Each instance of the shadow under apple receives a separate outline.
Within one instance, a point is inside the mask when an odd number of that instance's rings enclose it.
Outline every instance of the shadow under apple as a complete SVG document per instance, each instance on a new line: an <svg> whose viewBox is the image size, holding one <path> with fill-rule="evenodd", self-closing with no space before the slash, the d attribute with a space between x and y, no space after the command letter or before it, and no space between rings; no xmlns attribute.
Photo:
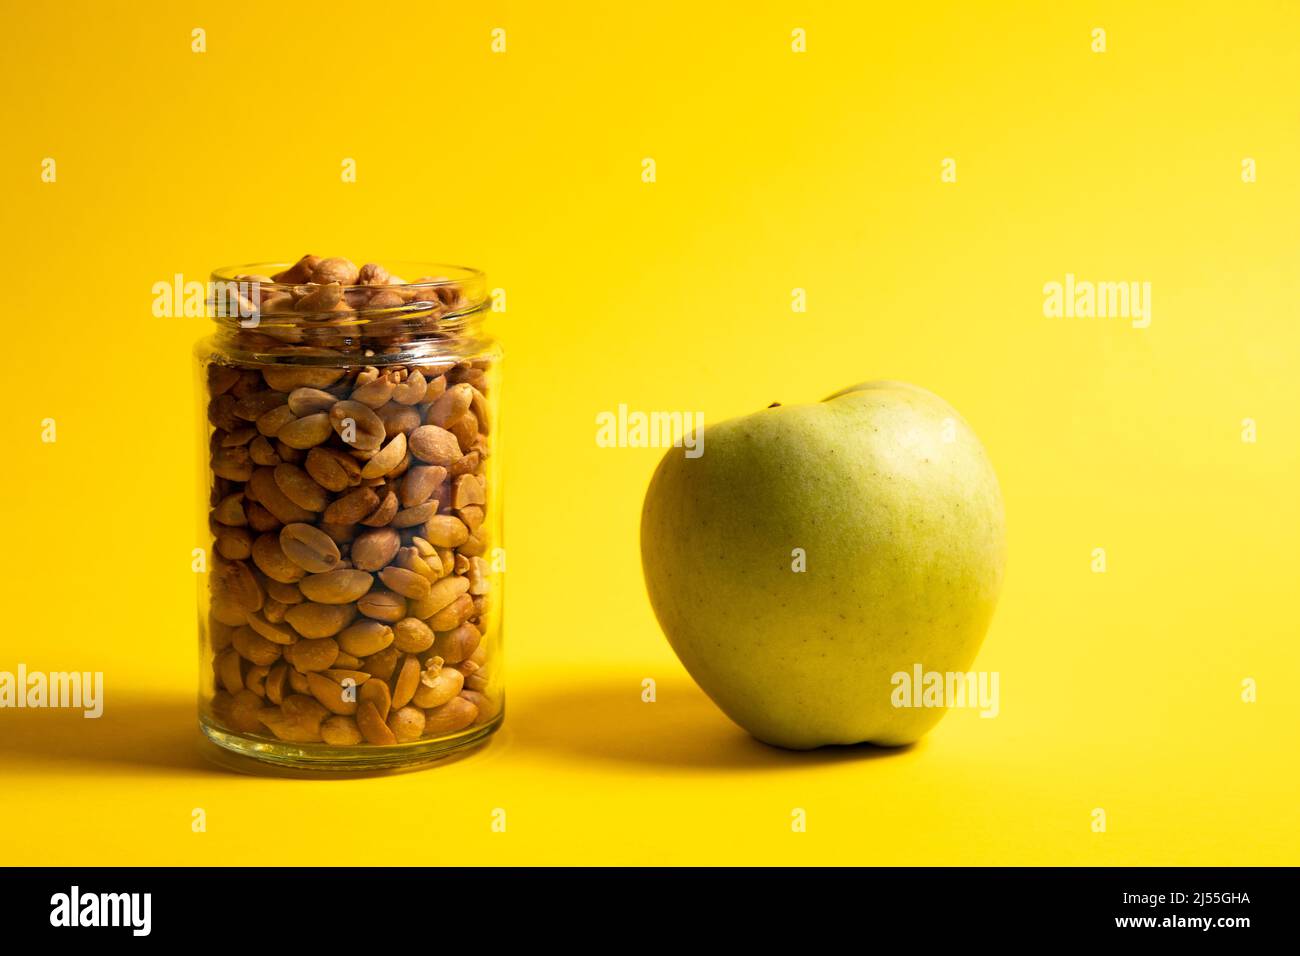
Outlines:
<svg viewBox="0 0 1300 956"><path fill-rule="evenodd" d="M523 749L546 748L581 758L691 770L776 770L904 756L921 748L924 742L894 749L866 744L825 747L808 751L785 750L759 742L727 718L697 686L685 677L658 680L654 702L642 701L640 680L631 675L566 686L543 692L509 693L506 721L514 745Z"/></svg>

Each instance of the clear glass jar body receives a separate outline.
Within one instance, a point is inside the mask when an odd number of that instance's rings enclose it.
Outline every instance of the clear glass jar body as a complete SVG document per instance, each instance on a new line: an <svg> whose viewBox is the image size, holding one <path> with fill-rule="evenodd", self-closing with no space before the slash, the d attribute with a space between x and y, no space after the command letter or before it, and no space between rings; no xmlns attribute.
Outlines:
<svg viewBox="0 0 1300 956"><path fill-rule="evenodd" d="M378 770L423 764L486 739L502 721L502 537L499 450L500 350L480 329L488 300L481 272L424 266L441 278L383 287L348 287L332 305L320 287L266 281L282 266L264 264L214 272L212 306L218 332L197 345L203 444L201 517L207 563L199 585L200 676L199 718L206 737L231 752L287 767L320 770Z"/></svg>

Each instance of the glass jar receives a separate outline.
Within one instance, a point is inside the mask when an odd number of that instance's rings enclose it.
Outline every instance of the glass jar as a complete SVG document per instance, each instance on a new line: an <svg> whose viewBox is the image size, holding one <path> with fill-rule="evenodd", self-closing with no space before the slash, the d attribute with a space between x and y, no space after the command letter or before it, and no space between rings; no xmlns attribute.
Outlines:
<svg viewBox="0 0 1300 956"><path fill-rule="evenodd" d="M287 767L327 770L377 770L425 763L486 739L502 722L502 543L499 447L500 350L481 328L490 303L483 273L467 268L401 263L386 264L401 275L428 276L407 282L376 266L307 257L295 264L265 263L215 270L208 299L217 332L196 345L204 434L201 509L206 562L199 589L200 672L199 719L206 736L229 751ZM330 282L331 263L346 263Z"/></svg>

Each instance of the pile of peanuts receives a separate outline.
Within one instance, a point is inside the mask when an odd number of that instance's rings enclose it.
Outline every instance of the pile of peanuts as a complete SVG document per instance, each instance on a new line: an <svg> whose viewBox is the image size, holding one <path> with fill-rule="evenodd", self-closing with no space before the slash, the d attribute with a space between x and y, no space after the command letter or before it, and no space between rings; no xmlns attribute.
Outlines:
<svg viewBox="0 0 1300 956"><path fill-rule="evenodd" d="M489 691L489 541L487 468L489 455L488 362L449 360L416 365L227 364L214 360L207 369L212 485L210 525L214 541L211 563L209 633L216 687L209 711L222 729L295 743L388 745L447 736L496 718L500 695ZM374 263L358 268L346 260L306 257L273 281L303 287L299 302L336 285L341 303L363 277L399 283Z"/></svg>

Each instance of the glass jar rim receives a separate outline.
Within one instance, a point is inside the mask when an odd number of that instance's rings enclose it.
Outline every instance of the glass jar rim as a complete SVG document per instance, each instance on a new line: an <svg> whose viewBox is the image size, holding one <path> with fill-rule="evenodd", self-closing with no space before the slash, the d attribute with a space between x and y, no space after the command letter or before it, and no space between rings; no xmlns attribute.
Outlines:
<svg viewBox="0 0 1300 956"><path fill-rule="evenodd" d="M432 289L485 282L486 274L478 268L454 264L413 261L391 262L390 274L416 274L419 278L399 283L354 284L342 286L343 291L363 289L372 291L391 290ZM294 267L295 262L265 261L218 267L212 270L211 277L212 282L257 281L259 288L288 291L311 283L289 282L276 282L270 277Z"/></svg>
<svg viewBox="0 0 1300 956"><path fill-rule="evenodd" d="M208 290L208 316L217 326L216 344L228 351L298 362L313 356L360 350L367 354L392 356L424 349L481 341L481 323L491 305L485 272L472 267L396 261L393 269L415 270L419 281L380 284L302 283L275 282L272 277L293 267L295 263L262 262L214 268Z"/></svg>
<svg viewBox="0 0 1300 956"><path fill-rule="evenodd" d="M468 266L411 262L394 263L395 268L419 270L415 281L356 284L297 282L276 282L273 277L293 267L296 263L258 262L213 269L207 295L208 315L217 325L245 328L267 321L279 327L333 325L362 326L376 324L383 328L397 321L407 327L465 327L480 320L490 301L485 272Z"/></svg>

